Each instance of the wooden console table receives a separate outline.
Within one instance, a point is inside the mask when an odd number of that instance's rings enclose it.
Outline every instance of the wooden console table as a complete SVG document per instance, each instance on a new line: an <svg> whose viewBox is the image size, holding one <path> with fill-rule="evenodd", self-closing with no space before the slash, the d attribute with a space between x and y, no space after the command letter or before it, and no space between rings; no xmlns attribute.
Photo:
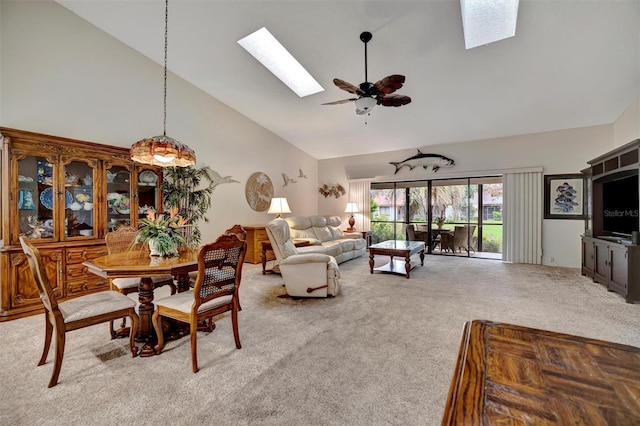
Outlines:
<svg viewBox="0 0 640 426"><path fill-rule="evenodd" d="M246 232L247 250L244 261L246 262L256 264L261 262L261 242L268 241L268 237L266 232L265 225L242 225ZM268 259L268 260L276 259L271 252Z"/></svg>
<svg viewBox="0 0 640 426"><path fill-rule="evenodd" d="M458 359L441 425L546 424L571 425L576 424L589 425L640 424L640 402L637 397L640 386L640 348L576 336L481 320L465 323Z"/></svg>

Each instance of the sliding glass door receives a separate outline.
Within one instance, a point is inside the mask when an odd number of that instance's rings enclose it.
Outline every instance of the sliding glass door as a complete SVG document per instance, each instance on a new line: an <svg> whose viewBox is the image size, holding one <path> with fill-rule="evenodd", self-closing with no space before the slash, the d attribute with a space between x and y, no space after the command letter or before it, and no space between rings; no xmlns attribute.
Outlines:
<svg viewBox="0 0 640 426"><path fill-rule="evenodd" d="M428 252L434 254L496 258L501 259L502 237L502 177L465 178L421 181L375 183L371 183L371 222L373 243L393 239L399 240L410 239L422 240L426 242Z"/></svg>

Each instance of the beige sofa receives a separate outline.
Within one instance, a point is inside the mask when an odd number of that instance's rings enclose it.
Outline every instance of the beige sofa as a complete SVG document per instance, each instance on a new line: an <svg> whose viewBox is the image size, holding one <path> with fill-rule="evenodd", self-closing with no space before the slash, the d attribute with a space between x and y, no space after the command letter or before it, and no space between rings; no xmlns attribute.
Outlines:
<svg viewBox="0 0 640 426"><path fill-rule="evenodd" d="M291 238L295 240L300 239L308 240L312 245L297 248L299 253L323 253L334 257L338 264L365 254L367 244L361 233L344 233L341 229L341 219L337 216L292 216L285 219L289 226Z"/></svg>

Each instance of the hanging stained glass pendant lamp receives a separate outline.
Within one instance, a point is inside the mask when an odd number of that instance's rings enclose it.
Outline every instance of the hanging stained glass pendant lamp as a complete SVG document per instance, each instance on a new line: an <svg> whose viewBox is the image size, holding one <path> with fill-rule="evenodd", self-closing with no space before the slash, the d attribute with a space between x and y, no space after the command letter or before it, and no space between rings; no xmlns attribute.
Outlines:
<svg viewBox="0 0 640 426"><path fill-rule="evenodd" d="M130 152L130 156L133 161L143 164L164 167L185 167L195 165L196 160L195 153L192 149L173 138L166 136L167 84L167 58L168 24L168 0L165 0L165 34L164 57L164 106L163 135L150 137L141 140L132 145Z"/></svg>

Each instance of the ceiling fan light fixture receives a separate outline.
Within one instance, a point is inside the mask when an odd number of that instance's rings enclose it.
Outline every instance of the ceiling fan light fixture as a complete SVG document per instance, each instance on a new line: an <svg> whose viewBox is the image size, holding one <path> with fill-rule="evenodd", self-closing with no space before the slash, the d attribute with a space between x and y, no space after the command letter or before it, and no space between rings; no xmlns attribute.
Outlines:
<svg viewBox="0 0 640 426"><path fill-rule="evenodd" d="M374 98L369 96L363 96L355 101L356 108L356 112L360 115L369 113L376 105L378 101Z"/></svg>
<svg viewBox="0 0 640 426"><path fill-rule="evenodd" d="M515 36L518 10L519 4L519 0L460 0L461 11L466 50Z"/></svg>
<svg viewBox="0 0 640 426"><path fill-rule="evenodd" d="M387 107L397 107L411 103L411 98L407 96L394 93L398 89L402 88L405 81L405 76L397 74L390 75L374 83L368 82L367 48L367 44L372 38L371 32L364 32L360 34L360 39L364 44L365 81L356 86L340 79L334 77L333 82L338 88L358 96L333 102L324 103L321 105L334 105L343 104L349 102L355 102L357 115L368 115L373 108L377 105L381 105Z"/></svg>

